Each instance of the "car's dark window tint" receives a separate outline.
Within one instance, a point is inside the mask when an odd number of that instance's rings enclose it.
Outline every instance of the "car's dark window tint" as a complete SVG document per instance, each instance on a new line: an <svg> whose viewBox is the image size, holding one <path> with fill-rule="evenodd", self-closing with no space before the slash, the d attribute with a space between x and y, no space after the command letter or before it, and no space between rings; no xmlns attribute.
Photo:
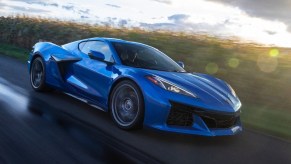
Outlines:
<svg viewBox="0 0 291 164"><path fill-rule="evenodd" d="M178 72L185 72L185 70L181 67L174 61L166 55L163 53L152 47L139 44L128 43L116 42L112 42L112 44L120 58L123 64L128 66L141 68L159 70L163 71Z"/></svg>
<svg viewBox="0 0 291 164"><path fill-rule="evenodd" d="M79 44L79 48L80 47L82 52L86 54L88 54L90 51L91 50L100 52L104 54L105 56L105 61L112 62L113 62L113 60L112 53L108 44L104 42L100 41L87 41L85 45L82 47L81 48Z"/></svg>

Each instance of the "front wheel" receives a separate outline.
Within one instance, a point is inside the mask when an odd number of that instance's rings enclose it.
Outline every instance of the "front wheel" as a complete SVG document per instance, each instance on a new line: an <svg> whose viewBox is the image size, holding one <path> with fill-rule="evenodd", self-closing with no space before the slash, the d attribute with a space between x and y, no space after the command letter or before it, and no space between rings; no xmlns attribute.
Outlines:
<svg viewBox="0 0 291 164"><path fill-rule="evenodd" d="M119 127L122 129L129 130L141 128L143 123L144 111L144 104L143 97L139 88L134 82L127 80L121 82L115 86L110 97L110 110L111 116L113 120L117 125Z"/></svg>
<svg viewBox="0 0 291 164"><path fill-rule="evenodd" d="M48 90L48 88L45 83L45 75L46 71L45 68L44 63L41 57L36 57L32 62L31 68L30 71L30 81L32 88L36 91L44 91Z"/></svg>

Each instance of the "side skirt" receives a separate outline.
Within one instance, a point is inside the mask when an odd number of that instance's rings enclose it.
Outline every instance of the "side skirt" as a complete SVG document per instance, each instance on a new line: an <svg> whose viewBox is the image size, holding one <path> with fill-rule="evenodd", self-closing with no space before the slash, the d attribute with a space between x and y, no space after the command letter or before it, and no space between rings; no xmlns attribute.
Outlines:
<svg viewBox="0 0 291 164"><path fill-rule="evenodd" d="M106 110L101 107L91 103L85 99L79 97L69 93L65 92L62 93L66 93L64 94L68 95L85 103L89 105L102 111L106 112Z"/></svg>

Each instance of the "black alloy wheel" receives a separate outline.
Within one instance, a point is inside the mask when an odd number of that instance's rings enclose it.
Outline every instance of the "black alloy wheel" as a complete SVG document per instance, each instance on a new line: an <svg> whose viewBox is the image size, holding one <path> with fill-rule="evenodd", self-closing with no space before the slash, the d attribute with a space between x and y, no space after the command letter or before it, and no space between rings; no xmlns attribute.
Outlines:
<svg viewBox="0 0 291 164"><path fill-rule="evenodd" d="M44 63L41 57L36 57L32 62L30 72L30 81L32 88L36 91L44 91L48 90L48 88L45 83L45 68Z"/></svg>

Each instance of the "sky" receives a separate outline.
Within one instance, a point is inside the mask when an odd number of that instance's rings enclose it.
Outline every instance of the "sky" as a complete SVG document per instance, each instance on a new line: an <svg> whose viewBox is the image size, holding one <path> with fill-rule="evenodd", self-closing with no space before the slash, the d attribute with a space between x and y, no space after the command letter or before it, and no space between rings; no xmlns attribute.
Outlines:
<svg viewBox="0 0 291 164"><path fill-rule="evenodd" d="M39 0L0 0L0 16L23 14L30 16L38 16L46 18L54 18L85 23L114 26L112 27L138 27L147 30L168 30L176 32L197 33L206 33L212 35L223 37L238 37L246 41L250 41L259 43L284 47L291 47L291 0L105 0Z"/></svg>

